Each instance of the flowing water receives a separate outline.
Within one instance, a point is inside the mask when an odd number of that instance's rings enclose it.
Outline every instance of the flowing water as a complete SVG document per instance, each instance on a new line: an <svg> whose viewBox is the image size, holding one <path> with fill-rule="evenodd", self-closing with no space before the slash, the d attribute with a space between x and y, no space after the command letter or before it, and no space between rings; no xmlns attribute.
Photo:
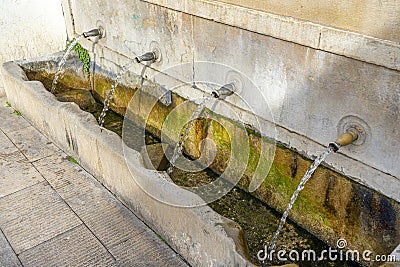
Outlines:
<svg viewBox="0 0 400 267"><path fill-rule="evenodd" d="M56 89L58 79L67 60L68 55L70 54L76 44L85 36L82 35L80 35L72 41L67 48L65 52L63 57L60 62L59 62L57 71L54 77L51 89L51 93L54 93Z"/></svg>
<svg viewBox="0 0 400 267"><path fill-rule="evenodd" d="M326 158L333 150L334 149L330 146L319 156L318 156L310 167L301 180L297 188L293 194L288 205L281 218L278 228L270 241L268 245L268 250L271 251L275 246L275 242L286 221L288 215L297 198L299 194L303 189L305 185L317 168Z"/></svg>
<svg viewBox="0 0 400 267"><path fill-rule="evenodd" d="M190 131L192 130L195 124L194 125L194 120L200 116L204 109L206 103L209 98L205 97L202 101L197 107L195 111L194 111L189 119L189 121L185 126L182 133L181 137L175 147L170 162L170 167L167 169L167 173L170 174L172 173L174 165L176 161L180 156L182 153L183 148L185 143L189 136Z"/></svg>
<svg viewBox="0 0 400 267"><path fill-rule="evenodd" d="M118 85L119 84L122 77L134 64L139 62L137 58L136 58L121 68L120 72L119 73L114 80L113 84L106 97L104 101L104 106L102 111L98 119L99 123L100 126L103 127L106 115L107 115L107 111L109 110L111 101L114 95L115 90Z"/></svg>

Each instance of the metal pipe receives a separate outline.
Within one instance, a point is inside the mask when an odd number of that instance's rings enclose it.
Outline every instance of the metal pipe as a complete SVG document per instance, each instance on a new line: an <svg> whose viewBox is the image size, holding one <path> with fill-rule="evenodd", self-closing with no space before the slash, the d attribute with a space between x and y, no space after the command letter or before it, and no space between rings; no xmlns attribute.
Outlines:
<svg viewBox="0 0 400 267"><path fill-rule="evenodd" d="M101 38L102 37L102 33L101 29L92 29L92 30L85 32L82 34L84 37L84 38L93 37L97 37Z"/></svg>
<svg viewBox="0 0 400 267"><path fill-rule="evenodd" d="M136 59L138 63L150 61L155 61L157 60L157 56L155 52L148 52L140 56L137 56Z"/></svg>
<svg viewBox="0 0 400 267"><path fill-rule="evenodd" d="M347 131L340 136L339 137L334 143L330 143L329 146L332 147L334 152L337 152L341 147L346 146L352 143L357 140L359 136L359 132L357 129L353 128L348 128Z"/></svg>
<svg viewBox="0 0 400 267"><path fill-rule="evenodd" d="M212 96L215 98L220 99L225 99L226 97L234 94L235 90L236 87L234 83L230 83L223 86L219 89L212 92Z"/></svg>

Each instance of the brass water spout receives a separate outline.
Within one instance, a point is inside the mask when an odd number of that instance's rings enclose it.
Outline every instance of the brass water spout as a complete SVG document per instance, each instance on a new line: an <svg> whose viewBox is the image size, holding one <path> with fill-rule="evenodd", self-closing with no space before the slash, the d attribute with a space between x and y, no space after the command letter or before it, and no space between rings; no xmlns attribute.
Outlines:
<svg viewBox="0 0 400 267"><path fill-rule="evenodd" d="M220 99L225 99L226 97L231 95L234 94L235 90L236 87L234 83L230 83L223 86L219 89L215 91L212 92L212 96L215 98Z"/></svg>
<svg viewBox="0 0 400 267"><path fill-rule="evenodd" d="M336 152L338 151L340 147L346 146L352 143L358 139L359 135L359 131L355 128L348 128L347 131L340 136L339 137L334 143L330 143L329 146L332 147L334 152Z"/></svg>

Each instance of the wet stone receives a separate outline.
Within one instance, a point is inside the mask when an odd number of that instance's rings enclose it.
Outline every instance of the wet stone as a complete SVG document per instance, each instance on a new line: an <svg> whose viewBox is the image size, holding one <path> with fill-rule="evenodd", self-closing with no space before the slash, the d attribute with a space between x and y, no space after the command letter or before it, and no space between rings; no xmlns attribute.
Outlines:
<svg viewBox="0 0 400 267"><path fill-rule="evenodd" d="M97 105L96 101L92 95L91 92L85 89L71 89L71 90L56 94L56 98L61 102L74 102L84 110L89 111L87 112L92 112L96 111L96 105Z"/></svg>

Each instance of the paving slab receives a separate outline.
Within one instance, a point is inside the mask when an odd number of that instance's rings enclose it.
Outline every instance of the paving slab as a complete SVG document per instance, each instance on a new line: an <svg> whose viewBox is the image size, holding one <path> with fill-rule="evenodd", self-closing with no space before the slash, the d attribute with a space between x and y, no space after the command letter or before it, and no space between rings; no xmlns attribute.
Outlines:
<svg viewBox="0 0 400 267"><path fill-rule="evenodd" d="M80 194L92 189L96 180L80 166L72 161L75 161L61 150L53 155L32 163L34 166L49 183L60 195L64 200L76 194ZM100 189L104 189L101 185Z"/></svg>
<svg viewBox="0 0 400 267"><path fill-rule="evenodd" d="M34 267L41 266L103 266L115 266L115 260L90 231L83 224L50 240L37 246L30 250L23 253L19 256L24 266L30 266Z"/></svg>
<svg viewBox="0 0 400 267"><path fill-rule="evenodd" d="M146 228L145 224L142 222L108 191L92 176L85 171L79 166L71 162L62 154L58 154L38 161L34 163L36 167L50 184L55 187L57 191L80 218L94 233L103 243L106 247L110 247L121 242L145 232Z"/></svg>
<svg viewBox="0 0 400 267"><path fill-rule="evenodd" d="M0 98L0 129L6 133L10 133L14 131L18 130L31 126L31 124L22 117L24 116L19 116L15 113L13 108L11 107L7 107L7 100L5 97L1 97L3 98Z"/></svg>
<svg viewBox="0 0 400 267"><path fill-rule="evenodd" d="M89 174L78 165L70 161L64 153L59 153L40 160L33 163L46 180L52 185L84 223L95 235L117 260L119 266L188 266L170 247L165 244L141 221L97 181L94 177Z"/></svg>
<svg viewBox="0 0 400 267"><path fill-rule="evenodd" d="M15 267L17 267L22 266L18 258L2 232L0 230L0 266Z"/></svg>
<svg viewBox="0 0 400 267"><path fill-rule="evenodd" d="M170 248L162 241L156 237L152 235L143 235L139 238L132 238L125 241L109 249L111 253L117 260L122 266L175 266L173 267L188 266L177 254L171 252Z"/></svg>
<svg viewBox="0 0 400 267"><path fill-rule="evenodd" d="M29 162L26 158L8 139L1 131L0 134L0 142L2 145L0 149L0 198L13 193L30 186L38 183L44 181L41 175L36 170Z"/></svg>
<svg viewBox="0 0 400 267"><path fill-rule="evenodd" d="M2 130L0 128L0 142L1 144L0 149L0 153L11 153L19 150L17 149L19 148L15 147L15 146L8 137L4 134Z"/></svg>
<svg viewBox="0 0 400 267"><path fill-rule="evenodd" d="M41 183L22 190L10 195L0 198L0 226L10 243L16 252L18 254L83 223L79 219L59 196L50 187L47 183Z"/></svg>
<svg viewBox="0 0 400 267"><path fill-rule="evenodd" d="M21 151L28 159L30 161L35 161L40 159L51 155L61 150L56 146L35 128L32 126L30 126L25 128L8 133L7 135L11 140Z"/></svg>

